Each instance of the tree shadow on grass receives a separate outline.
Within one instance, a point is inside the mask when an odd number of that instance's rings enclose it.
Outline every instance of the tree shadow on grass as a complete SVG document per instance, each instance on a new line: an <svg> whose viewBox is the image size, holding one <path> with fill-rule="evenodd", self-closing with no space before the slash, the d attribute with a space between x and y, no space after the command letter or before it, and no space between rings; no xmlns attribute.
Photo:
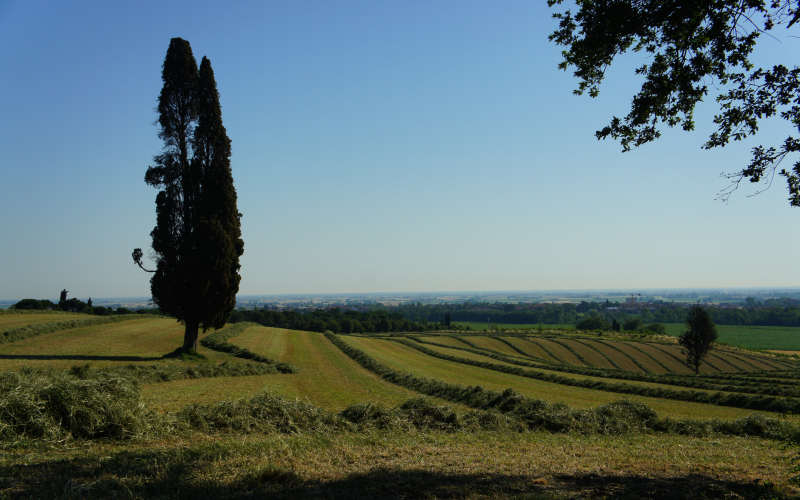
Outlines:
<svg viewBox="0 0 800 500"><path fill-rule="evenodd" d="M100 355L53 355L43 354L39 355L31 354L0 354L0 359L13 360L62 360L85 361L126 361L130 362L139 361L154 361L163 359L163 357L122 356Z"/></svg>
<svg viewBox="0 0 800 500"><path fill-rule="evenodd" d="M323 482L306 480L293 472L273 467L247 472L220 468L225 458L235 457L234 453L213 446L205 450L179 449L139 452L120 452L108 457L92 457L48 461L27 465L0 465L0 498L132 498L145 497L174 498L342 498L462 498L466 497L563 498L714 498L785 498L784 494L765 483L722 480L698 474L669 477L652 477L637 475L566 474L544 477L487 473L463 474L414 469L375 469L368 472L351 474L341 479ZM240 472L240 479L222 483L212 479L231 472Z"/></svg>

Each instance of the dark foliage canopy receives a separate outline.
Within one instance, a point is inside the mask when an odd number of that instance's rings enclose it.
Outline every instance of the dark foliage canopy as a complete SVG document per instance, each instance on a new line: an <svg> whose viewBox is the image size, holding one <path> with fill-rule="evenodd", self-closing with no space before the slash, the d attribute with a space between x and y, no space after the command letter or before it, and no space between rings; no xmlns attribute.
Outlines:
<svg viewBox="0 0 800 500"><path fill-rule="evenodd" d="M198 70L190 45L184 39L172 38L162 69L163 86L158 101L160 136L165 147L146 171L145 182L160 190L156 198L157 223L151 234L156 266L151 282L152 295L161 310L186 322L185 348L195 348L198 326L204 329L223 327L235 305L235 296L239 286L239 257L243 252L239 214L230 165L230 141L222 122L218 91L210 61L204 57ZM134 249L133 260L141 266L142 250Z"/></svg>
<svg viewBox="0 0 800 500"><path fill-rule="evenodd" d="M710 349L712 344L717 338L717 334L715 326L706 310L700 306L693 306L689 311L686 322L687 326L687 331L679 337L679 343L686 350L687 360L687 365L699 373L699 367L704 357Z"/></svg>
<svg viewBox="0 0 800 500"><path fill-rule="evenodd" d="M596 97L607 70L617 56L632 51L646 54L646 62L635 70L644 80L640 90L633 98L630 112L622 118L614 116L609 124L596 132L598 140L610 137L619 141L624 151L658 139L662 125L693 131L695 124L693 114L696 104L709 95L709 88L718 88L722 91L716 96L720 109L714 120L717 127L703 146L708 149L724 146L757 133L761 120L777 117L788 122L791 132L780 144L754 146L750 162L740 171L727 175L732 183L719 194L725 200L745 178L753 182L772 179L776 171L786 178L791 206L800 206L800 159L791 166L781 166L784 159L800 151L800 67L777 65L770 68L755 67L749 60L760 37L787 33L800 18L800 0L577 0L575 11L567 9L554 13L560 24L549 39L565 48L560 69L573 68L579 83L575 93ZM551 7L562 4L564 0L547 0Z"/></svg>
<svg viewBox="0 0 800 500"><path fill-rule="evenodd" d="M417 322L409 321L396 312L389 312L382 310L361 311L347 310L333 308L302 311L286 310L282 311L262 309L254 310L235 310L230 317L231 322L249 321L258 323L263 325L291 329L322 332L329 331L336 333L371 333L376 332L421 331L441 328L440 323Z"/></svg>

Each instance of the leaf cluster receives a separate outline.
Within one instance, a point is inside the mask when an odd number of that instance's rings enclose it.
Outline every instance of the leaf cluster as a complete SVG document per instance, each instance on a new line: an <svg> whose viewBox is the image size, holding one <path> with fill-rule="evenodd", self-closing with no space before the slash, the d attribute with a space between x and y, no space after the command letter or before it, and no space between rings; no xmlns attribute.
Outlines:
<svg viewBox="0 0 800 500"><path fill-rule="evenodd" d="M796 0L610 0L600 1L578 0L576 12L569 9L554 13L559 25L548 39L564 47L560 69L572 68L579 82L575 93L597 97L601 83L615 58L630 51L644 54L645 61L635 71L643 80L640 90L633 97L630 111L623 117L614 116L607 125L596 132L597 139L612 138L619 141L625 152L661 137L660 126L678 127L689 132L695 128L694 109L708 94L710 85L717 84L729 90L717 97L721 109L714 119L717 128L705 144L705 148L721 147L757 133L759 121L778 115L796 130L800 124L800 86L798 82L798 69L778 65L771 68L756 68L751 61L751 56L760 37L783 24L788 30L800 17L800 2ZM725 200L744 178L757 183L788 155L800 151L800 139L790 135L779 146L755 146L750 164L739 172L727 175L733 182L719 194ZM792 168L779 171L787 178L790 205L800 206L800 160ZM547 0L550 7L562 4L564 0Z"/></svg>

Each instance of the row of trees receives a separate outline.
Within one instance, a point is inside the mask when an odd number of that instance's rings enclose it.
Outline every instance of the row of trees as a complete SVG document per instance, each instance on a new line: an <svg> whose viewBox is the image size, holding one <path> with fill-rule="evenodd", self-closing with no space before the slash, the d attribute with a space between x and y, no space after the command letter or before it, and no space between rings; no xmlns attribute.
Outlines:
<svg viewBox="0 0 800 500"><path fill-rule="evenodd" d="M411 304L399 306L396 310L407 319L414 321L443 322L449 317L451 321L466 321L523 324L575 324L583 320L599 316L610 324L615 320L623 325L627 322L638 320L643 324L683 322L692 305L684 303L660 303L638 304L634 307L628 308L606 301L572 304L552 304L548 303L528 304L490 303L438 304L431 305ZM708 312L715 323L731 325L800 326L800 301L792 299L777 299L756 303L749 303L738 307L706 305Z"/></svg>
<svg viewBox="0 0 800 500"><path fill-rule="evenodd" d="M666 334L666 329L663 324L658 323L644 324L640 318L636 317L632 317L620 322L614 318L609 319L598 314L594 314L576 322L576 329L581 330L594 330L622 332L620 331L659 334Z"/></svg>
<svg viewBox="0 0 800 500"><path fill-rule="evenodd" d="M291 329L322 332L329 331L340 333L392 332L403 331L423 331L441 328L440 323L412 322L397 313L391 313L384 310L361 311L345 310L334 308L303 311L285 310L281 311L264 309L248 310L234 310L230 318L230 322L250 321L269 326Z"/></svg>
<svg viewBox="0 0 800 500"><path fill-rule="evenodd" d="M122 307L117 308L93 305L91 298L84 302L75 298L61 300L57 303L44 299L35 299L27 298L19 301L11 306L11 309L20 310L57 310L97 315L103 316L113 314L135 314L154 313L158 310L148 309L142 309L132 310Z"/></svg>

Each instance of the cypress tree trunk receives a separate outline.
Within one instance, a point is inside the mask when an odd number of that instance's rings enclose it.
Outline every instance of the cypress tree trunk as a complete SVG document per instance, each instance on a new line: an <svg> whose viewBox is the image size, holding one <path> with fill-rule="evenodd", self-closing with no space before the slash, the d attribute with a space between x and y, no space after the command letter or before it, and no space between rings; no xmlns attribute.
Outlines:
<svg viewBox="0 0 800 500"><path fill-rule="evenodd" d="M198 346L199 326L199 322L195 321L188 321L188 319L185 323L185 331L183 349L184 352L196 352Z"/></svg>

